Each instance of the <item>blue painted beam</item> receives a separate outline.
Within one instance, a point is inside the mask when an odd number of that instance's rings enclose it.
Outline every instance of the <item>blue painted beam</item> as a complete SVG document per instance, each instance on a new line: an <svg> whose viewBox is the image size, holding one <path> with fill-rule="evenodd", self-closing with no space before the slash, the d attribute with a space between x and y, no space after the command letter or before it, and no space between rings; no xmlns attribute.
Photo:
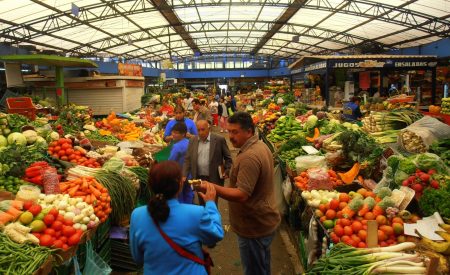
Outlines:
<svg viewBox="0 0 450 275"><path fill-rule="evenodd" d="M427 44L419 46L388 51L386 54L399 55L435 55L439 58L440 57L446 57L450 56L450 38L446 38Z"/></svg>

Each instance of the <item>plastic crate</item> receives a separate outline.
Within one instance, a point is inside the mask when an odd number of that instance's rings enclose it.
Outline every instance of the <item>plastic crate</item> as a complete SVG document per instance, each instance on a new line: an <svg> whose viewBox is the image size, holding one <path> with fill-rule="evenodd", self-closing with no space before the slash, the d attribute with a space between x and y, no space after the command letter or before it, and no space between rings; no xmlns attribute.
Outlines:
<svg viewBox="0 0 450 275"><path fill-rule="evenodd" d="M28 118L32 121L36 119L36 109L33 104L32 99L29 97L18 97L16 98L8 98L6 99L7 107L7 112L11 114L20 114L27 117Z"/></svg>
<svg viewBox="0 0 450 275"><path fill-rule="evenodd" d="M114 270L127 271L134 272L139 270L140 268L134 261L133 256L132 258L130 247L127 240L121 240L111 239L111 266Z"/></svg>
<svg viewBox="0 0 450 275"><path fill-rule="evenodd" d="M6 99L16 97L20 97L20 95L13 92L9 90L6 90L1 99L0 100L0 106L5 107L6 107Z"/></svg>

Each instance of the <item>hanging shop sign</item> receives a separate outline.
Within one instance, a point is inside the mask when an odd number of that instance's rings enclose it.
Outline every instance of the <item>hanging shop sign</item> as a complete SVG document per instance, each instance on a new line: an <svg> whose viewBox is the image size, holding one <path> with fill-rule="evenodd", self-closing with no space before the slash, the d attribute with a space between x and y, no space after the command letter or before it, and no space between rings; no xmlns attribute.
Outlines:
<svg viewBox="0 0 450 275"><path fill-rule="evenodd" d="M426 67L436 67L437 63L436 61L424 60L409 60L411 59L405 60L395 60L389 59L381 60L372 59L368 60L347 60L343 61L337 60L330 60L330 67L334 69L343 68L405 68Z"/></svg>
<svg viewBox="0 0 450 275"><path fill-rule="evenodd" d="M119 75L124 76L142 76L142 66L138 64L130 64L118 63L118 67Z"/></svg>
<svg viewBox="0 0 450 275"><path fill-rule="evenodd" d="M322 61L320 62L319 62L302 67L291 71L291 74L296 74L306 72L316 71L319 70L326 69L327 65L327 63L326 61Z"/></svg>

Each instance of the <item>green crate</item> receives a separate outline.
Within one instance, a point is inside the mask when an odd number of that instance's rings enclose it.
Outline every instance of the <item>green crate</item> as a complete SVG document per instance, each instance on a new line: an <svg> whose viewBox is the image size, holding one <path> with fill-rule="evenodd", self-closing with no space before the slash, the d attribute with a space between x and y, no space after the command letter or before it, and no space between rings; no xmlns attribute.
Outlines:
<svg viewBox="0 0 450 275"><path fill-rule="evenodd" d="M107 239L96 252L103 260L109 264L110 264L111 258L111 240L109 239Z"/></svg>
<svg viewBox="0 0 450 275"><path fill-rule="evenodd" d="M121 240L111 239L111 266L114 270L129 271L134 272L140 269L138 265L134 262L128 242L128 240Z"/></svg>

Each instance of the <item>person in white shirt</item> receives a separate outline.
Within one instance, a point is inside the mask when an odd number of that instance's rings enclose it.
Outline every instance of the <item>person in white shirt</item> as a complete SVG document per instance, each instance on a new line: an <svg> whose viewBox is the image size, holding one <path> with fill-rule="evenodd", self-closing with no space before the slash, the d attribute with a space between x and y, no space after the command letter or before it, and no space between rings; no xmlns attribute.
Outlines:
<svg viewBox="0 0 450 275"><path fill-rule="evenodd" d="M189 93L185 96L187 97L183 100L183 105L184 109L188 111L189 112L191 112L193 109L193 103L192 105L193 99Z"/></svg>
<svg viewBox="0 0 450 275"><path fill-rule="evenodd" d="M213 120L213 126L218 126L218 109L219 103L213 98L210 104L209 103L209 107Z"/></svg>
<svg viewBox="0 0 450 275"><path fill-rule="evenodd" d="M224 98L220 98L220 103L218 107L219 125L221 129L220 132L228 132L227 127L227 120L229 115L228 112L228 108Z"/></svg>

